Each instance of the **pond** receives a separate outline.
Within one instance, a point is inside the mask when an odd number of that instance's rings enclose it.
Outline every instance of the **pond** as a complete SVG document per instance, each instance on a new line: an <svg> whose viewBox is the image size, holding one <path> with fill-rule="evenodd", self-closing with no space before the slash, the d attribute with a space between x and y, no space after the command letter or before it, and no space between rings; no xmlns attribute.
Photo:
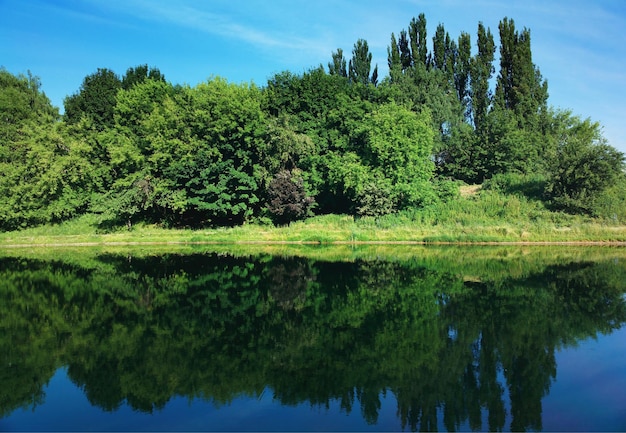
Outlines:
<svg viewBox="0 0 626 433"><path fill-rule="evenodd" d="M319 247L305 251L282 249L280 253L215 251L209 248L176 252L133 249L111 252L88 249L46 252L13 250L0 252L0 431L565 431L626 431L626 249L604 247L363 247L338 253Z"/></svg>

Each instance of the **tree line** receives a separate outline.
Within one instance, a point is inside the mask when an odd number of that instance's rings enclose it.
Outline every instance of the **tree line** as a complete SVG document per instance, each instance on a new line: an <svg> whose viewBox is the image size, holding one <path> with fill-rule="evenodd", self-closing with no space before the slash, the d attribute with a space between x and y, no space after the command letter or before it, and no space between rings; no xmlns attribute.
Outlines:
<svg viewBox="0 0 626 433"><path fill-rule="evenodd" d="M87 213L100 213L103 224L130 225L139 221L156 222L171 226L232 226L256 221L283 224L315 214L342 213L358 216L377 216L426 206L455 198L459 182L480 183L497 175L529 176L539 182L539 199L555 210L600 216L599 197L624 204L624 155L608 144L598 123L548 106L548 85L532 59L530 29L517 30L513 19L505 18L499 22L499 69L496 76L495 56L497 48L492 31L479 22L474 53L470 34L463 32L454 40L440 23L430 41L427 34L425 17L422 13L397 34L392 32L387 52L389 75L381 79L365 39L358 39L348 60L341 48L332 53L327 68L321 65L299 75L286 71L270 77L265 86L230 83L217 76L195 86L171 84L157 68L141 65L129 68L122 76L104 67L85 77L78 91L64 99L64 115L45 97L38 77L0 71L0 198L0 229L9 230L66 220Z"/></svg>

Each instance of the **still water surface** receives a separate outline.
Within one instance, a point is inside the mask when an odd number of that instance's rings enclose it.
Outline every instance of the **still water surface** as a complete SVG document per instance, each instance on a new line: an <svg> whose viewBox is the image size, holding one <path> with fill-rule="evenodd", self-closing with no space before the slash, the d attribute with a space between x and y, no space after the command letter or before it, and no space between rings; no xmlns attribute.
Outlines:
<svg viewBox="0 0 626 433"><path fill-rule="evenodd" d="M0 257L0 431L431 431L508 430L561 431L626 431L626 255L622 250L580 249L417 249L413 254L383 255L370 254L334 260L265 255L237 256L207 252L191 254L140 253L71 255L66 258Z"/></svg>

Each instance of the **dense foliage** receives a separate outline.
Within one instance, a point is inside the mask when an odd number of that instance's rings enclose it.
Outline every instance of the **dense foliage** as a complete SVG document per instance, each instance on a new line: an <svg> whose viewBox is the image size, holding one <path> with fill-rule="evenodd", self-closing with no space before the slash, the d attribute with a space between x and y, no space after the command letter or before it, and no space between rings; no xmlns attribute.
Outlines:
<svg viewBox="0 0 626 433"><path fill-rule="evenodd" d="M342 213L358 216L377 216L431 205L450 199L450 181L481 183L500 174L540 177L541 191L534 197L550 209L624 221L626 196L624 187L624 155L606 143L599 124L548 106L548 86L532 59L530 30L517 30L513 19L505 18L499 23L499 71L494 64L497 47L490 29L479 23L474 55L470 34L463 32L455 41L440 23L430 45L426 32L426 17L422 14L396 35L392 33L388 53L389 76L380 79L366 40L358 39L348 60L341 48L332 53L327 72L322 65L299 75L284 71L270 78L264 88L249 84L232 84L217 77L194 86L169 84L158 69L142 65L128 69L122 77L105 67L86 77L76 93L65 98L62 118L41 90L38 78L0 71L0 231L69 219L84 213L99 213L102 224L131 226L136 221L156 222L169 226L231 226L253 221L273 221L281 225L313 214Z"/></svg>

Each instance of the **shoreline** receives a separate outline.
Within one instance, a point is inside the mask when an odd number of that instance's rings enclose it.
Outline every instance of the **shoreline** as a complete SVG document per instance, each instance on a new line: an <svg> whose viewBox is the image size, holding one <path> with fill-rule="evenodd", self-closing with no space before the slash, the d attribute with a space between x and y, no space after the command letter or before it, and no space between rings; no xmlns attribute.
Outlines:
<svg viewBox="0 0 626 433"><path fill-rule="evenodd" d="M626 241L330 241L326 242L316 241L274 241L268 240L266 241L115 241L93 242L76 242L32 243L0 244L0 250L5 249L61 247L87 247L110 246L136 246L197 245L309 245L313 246L356 245L394 245L443 246L593 246L626 247Z"/></svg>

